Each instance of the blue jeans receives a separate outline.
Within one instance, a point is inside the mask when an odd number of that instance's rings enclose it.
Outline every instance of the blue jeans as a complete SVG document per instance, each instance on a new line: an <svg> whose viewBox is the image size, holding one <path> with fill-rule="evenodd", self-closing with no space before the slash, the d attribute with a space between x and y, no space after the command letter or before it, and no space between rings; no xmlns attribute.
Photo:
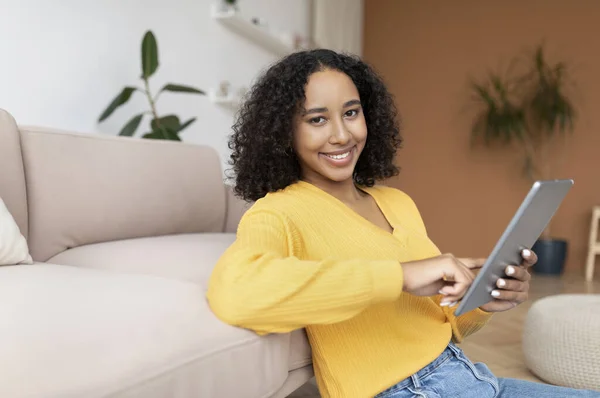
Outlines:
<svg viewBox="0 0 600 398"><path fill-rule="evenodd" d="M379 394L374 398L407 398L411 397L430 398L444 398L448 397L465 398L553 398L557 397L564 398L600 398L600 392L584 390L579 390L520 380L496 378L485 364L479 363L472 363L465 355L461 349L451 343L448 347L438 358L415 374Z"/></svg>

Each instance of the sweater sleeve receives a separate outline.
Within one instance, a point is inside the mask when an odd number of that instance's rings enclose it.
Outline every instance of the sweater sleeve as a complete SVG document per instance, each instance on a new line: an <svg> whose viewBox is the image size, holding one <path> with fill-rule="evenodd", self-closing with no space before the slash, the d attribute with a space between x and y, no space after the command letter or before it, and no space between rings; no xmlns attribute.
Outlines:
<svg viewBox="0 0 600 398"><path fill-rule="evenodd" d="M468 336L483 328L488 322L492 316L492 313L487 312L477 308L462 315L456 317L453 312L455 309L446 309L446 311L451 312L451 315L447 315L449 320L453 327L453 338L456 343L460 343Z"/></svg>
<svg viewBox="0 0 600 398"><path fill-rule="evenodd" d="M457 306L453 307L454 308L442 307L441 308L451 326L453 333L453 341L456 343L461 343L465 338L483 328L487 323L493 314L477 308L457 317L454 313ZM442 297L441 295L437 295L432 298L439 305Z"/></svg>
<svg viewBox="0 0 600 398"><path fill-rule="evenodd" d="M287 332L313 324L331 324L352 318L371 305L379 302L395 300L400 296L403 284L403 275L401 266L397 261L339 260L331 258L320 261L309 261L298 259L296 252L301 239L294 227L285 217L272 211L251 209L244 216L239 225L236 240L220 258L210 278L207 294L208 303L216 316L226 323L236 326L251 329L260 334Z"/></svg>

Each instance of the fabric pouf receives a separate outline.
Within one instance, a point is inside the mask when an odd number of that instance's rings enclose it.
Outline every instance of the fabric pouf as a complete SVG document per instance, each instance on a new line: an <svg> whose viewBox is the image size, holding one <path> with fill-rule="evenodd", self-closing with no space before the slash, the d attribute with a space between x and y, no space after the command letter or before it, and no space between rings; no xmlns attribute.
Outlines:
<svg viewBox="0 0 600 398"><path fill-rule="evenodd" d="M596 390L600 391L600 295L569 295L565 294L547 297L534 303L527 315L524 327L523 342L523 349L526 363L529 369L540 378L549 383L566 387Z"/></svg>

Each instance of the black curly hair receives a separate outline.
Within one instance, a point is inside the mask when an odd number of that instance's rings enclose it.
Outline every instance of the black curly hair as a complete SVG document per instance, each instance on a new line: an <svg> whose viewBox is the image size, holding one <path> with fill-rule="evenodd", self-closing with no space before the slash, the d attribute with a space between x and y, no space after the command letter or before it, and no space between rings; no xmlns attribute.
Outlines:
<svg viewBox="0 0 600 398"><path fill-rule="evenodd" d="M375 182L398 174L399 168L394 165L395 152L402 144L397 111L394 102L383 81L373 69L358 57L323 49L293 52L266 70L253 86L239 112L228 144L232 152L229 164L233 166L234 193L247 201L255 201L269 193L280 190L298 181L301 175L299 162L292 147L293 122L295 116L302 108L305 98L305 89L309 76L315 72L329 69L341 71L350 77L358 90L367 127L367 141L354 170L353 177L357 184L372 187Z"/></svg>

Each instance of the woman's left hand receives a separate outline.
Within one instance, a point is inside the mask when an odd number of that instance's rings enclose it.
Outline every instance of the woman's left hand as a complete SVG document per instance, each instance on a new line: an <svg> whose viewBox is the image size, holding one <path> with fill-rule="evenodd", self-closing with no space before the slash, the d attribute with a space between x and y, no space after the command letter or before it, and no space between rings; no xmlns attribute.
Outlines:
<svg viewBox="0 0 600 398"><path fill-rule="evenodd" d="M481 310L488 312L499 312L511 309L522 303L528 299L529 283L531 276L528 269L537 262L537 256L532 250L524 249L521 254L524 261L520 265L516 266L511 265L506 268L505 273L510 278L502 278L498 279L496 284L498 288L491 292L494 297L494 300L480 307Z"/></svg>

